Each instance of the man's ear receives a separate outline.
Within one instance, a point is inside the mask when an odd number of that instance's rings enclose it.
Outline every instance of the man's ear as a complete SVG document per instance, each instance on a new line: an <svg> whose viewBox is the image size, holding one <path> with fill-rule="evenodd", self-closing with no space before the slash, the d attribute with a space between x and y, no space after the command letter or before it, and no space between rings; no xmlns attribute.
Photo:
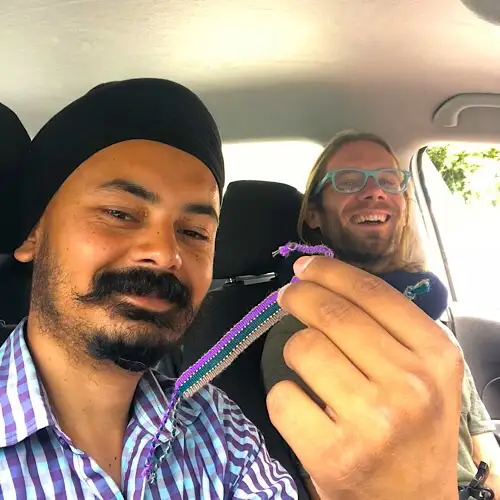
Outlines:
<svg viewBox="0 0 500 500"><path fill-rule="evenodd" d="M20 262L25 263L32 262L34 259L39 240L41 233L40 224L37 224L26 239L14 252L14 257Z"/></svg>
<svg viewBox="0 0 500 500"><path fill-rule="evenodd" d="M310 229L314 230L318 229L321 230L320 218L319 213L315 206L311 206L307 211L305 219L305 222Z"/></svg>

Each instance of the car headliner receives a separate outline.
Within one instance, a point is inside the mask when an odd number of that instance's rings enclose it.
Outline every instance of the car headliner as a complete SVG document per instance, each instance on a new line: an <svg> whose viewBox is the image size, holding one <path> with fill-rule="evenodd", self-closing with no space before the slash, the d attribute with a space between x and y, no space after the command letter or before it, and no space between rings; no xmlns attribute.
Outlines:
<svg viewBox="0 0 500 500"><path fill-rule="evenodd" d="M305 138L323 142L340 129L351 127L376 132L388 139L405 162L419 146L440 139L500 142L500 110L470 109L461 114L458 127L444 128L433 124L432 116L441 103L455 94L467 92L500 93L500 27L479 19L458 0L179 0L25 0L17 4L3 1L0 7L0 99L19 113L32 135L56 111L89 88L104 81L143 76L165 77L184 83L199 93L217 118L225 142L279 138Z"/></svg>

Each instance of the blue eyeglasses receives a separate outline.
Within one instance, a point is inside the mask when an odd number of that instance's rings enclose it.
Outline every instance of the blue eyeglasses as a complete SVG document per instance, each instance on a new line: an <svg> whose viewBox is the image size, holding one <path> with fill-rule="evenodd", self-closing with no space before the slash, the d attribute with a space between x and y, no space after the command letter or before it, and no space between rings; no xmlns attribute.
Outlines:
<svg viewBox="0 0 500 500"><path fill-rule="evenodd" d="M392 194L403 193L407 188L411 176L411 172L394 168L384 168L373 170L351 169L341 169L329 171L323 178L316 187L314 191L314 195L319 194L329 180L334 188L338 193L350 194L360 192L366 185L369 178L373 178L375 182L384 192Z"/></svg>

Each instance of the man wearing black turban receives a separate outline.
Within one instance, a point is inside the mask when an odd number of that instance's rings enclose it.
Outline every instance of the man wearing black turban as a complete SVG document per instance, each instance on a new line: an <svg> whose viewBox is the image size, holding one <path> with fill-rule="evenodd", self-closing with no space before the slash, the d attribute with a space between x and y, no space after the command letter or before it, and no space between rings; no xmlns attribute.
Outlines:
<svg viewBox="0 0 500 500"><path fill-rule="evenodd" d="M172 499L241 498L296 498L295 485L280 465L270 459L259 433L224 395L210 385L182 403L176 412L175 437L171 426L156 434L172 391L172 382L151 370L179 341L193 318L210 285L224 171L220 137L212 116L196 95L174 82L156 79L138 79L101 85L63 109L34 138L23 172L22 206L26 208L20 227L23 237L14 253L19 262L33 262L32 294L28 319L20 323L0 350L0 497L50 499L168 498ZM142 474L152 441L156 447L152 459L158 470L146 481Z"/></svg>

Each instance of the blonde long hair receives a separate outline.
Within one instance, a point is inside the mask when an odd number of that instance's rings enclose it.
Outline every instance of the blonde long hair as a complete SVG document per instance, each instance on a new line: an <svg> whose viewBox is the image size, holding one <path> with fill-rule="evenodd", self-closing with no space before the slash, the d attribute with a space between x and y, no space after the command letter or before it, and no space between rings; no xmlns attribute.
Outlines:
<svg viewBox="0 0 500 500"><path fill-rule="evenodd" d="M316 198L314 194L315 187L325 174L328 162L343 146L351 143L363 141L371 142L379 145L387 151L394 159L398 168L400 168L400 161L388 143L383 139L375 134L350 130L345 130L334 136L328 143L316 161L310 173L303 199L299 217L297 230L301 239L306 242L311 239L304 234L311 231L306 222L307 214L313 204L321 203L321 198ZM396 248L390 262L382 272L389 272L395 270L404 270L413 272L426 270L426 264L424 254L416 225L416 213L413 205L414 197L414 187L411 179L408 188L403 194L406 206L400 244Z"/></svg>

